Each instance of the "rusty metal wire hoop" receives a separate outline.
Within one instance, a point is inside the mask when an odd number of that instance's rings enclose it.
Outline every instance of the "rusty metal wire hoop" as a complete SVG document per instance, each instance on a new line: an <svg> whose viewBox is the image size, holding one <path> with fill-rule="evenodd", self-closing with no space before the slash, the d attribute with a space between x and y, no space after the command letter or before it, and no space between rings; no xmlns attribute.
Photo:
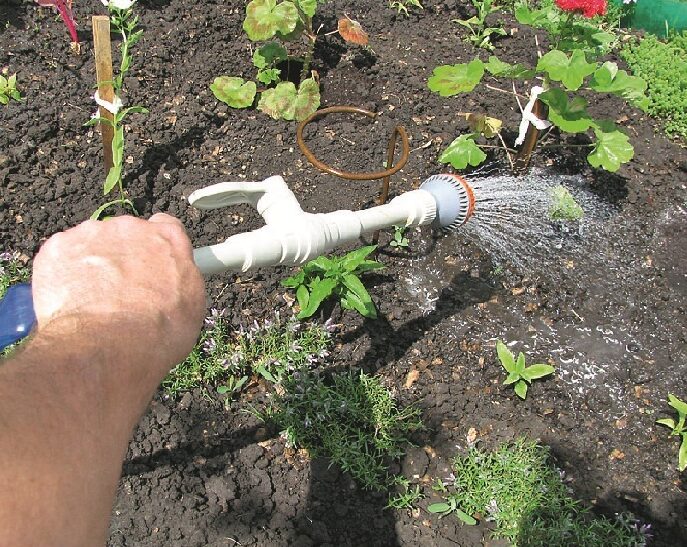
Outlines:
<svg viewBox="0 0 687 547"><path fill-rule="evenodd" d="M395 127L390 137L387 152L387 164L389 168L382 171L363 173L348 172L328 165L317 159L313 153L306 144L303 137L303 131L306 125L318 118L333 113L347 113L360 114L374 119L378 114L359 107L349 106L333 106L316 111L304 120L300 122L297 128L297 144L310 163L322 171L349 180L369 180L384 179L378 200L378 204L384 204L388 198L390 177L404 167L409 157L409 142L407 133L404 127L400 125ZM398 162L394 164L394 159L397 137L401 138L401 155Z"/></svg>

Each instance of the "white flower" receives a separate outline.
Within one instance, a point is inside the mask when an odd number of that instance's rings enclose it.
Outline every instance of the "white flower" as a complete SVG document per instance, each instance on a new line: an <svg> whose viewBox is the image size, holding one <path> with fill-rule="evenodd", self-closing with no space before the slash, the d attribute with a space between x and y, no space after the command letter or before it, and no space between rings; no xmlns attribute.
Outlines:
<svg viewBox="0 0 687 547"><path fill-rule="evenodd" d="M628 5L626 4L636 3L636 0L623 0L623 4Z"/></svg>
<svg viewBox="0 0 687 547"><path fill-rule="evenodd" d="M94 97L95 102L100 106L104 108L114 115L122 108L123 104L121 100L118 96L115 96L113 102L106 101L100 98L98 91L96 91Z"/></svg>
<svg viewBox="0 0 687 547"><path fill-rule="evenodd" d="M101 0L104 6L109 7L107 8L113 7L122 10L126 10L130 9L135 2L135 0Z"/></svg>
<svg viewBox="0 0 687 547"><path fill-rule="evenodd" d="M531 91L530 98L522 113L522 120L519 127L519 134L515 142L515 146L520 146L524 141L527 130L530 123L540 130L546 129L552 125L548 120L542 120L535 116L532 111L535 103L539 95L545 91L541 86L534 86Z"/></svg>

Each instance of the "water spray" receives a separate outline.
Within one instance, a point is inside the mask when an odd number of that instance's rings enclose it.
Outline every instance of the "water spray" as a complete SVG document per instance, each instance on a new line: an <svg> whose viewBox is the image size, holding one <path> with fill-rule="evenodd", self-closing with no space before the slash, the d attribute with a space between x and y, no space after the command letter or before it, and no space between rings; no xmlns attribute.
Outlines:
<svg viewBox="0 0 687 547"><path fill-rule="evenodd" d="M398 225L411 227L429 225L445 232L455 231L463 225L474 212L475 198L471 186L460 176L443 174L429 177L418 189L397 196L388 203L359 211L341 210L328 213L310 213L303 211L296 197L281 176L270 177L260 182L224 182L195 191L188 198L190 204L199 209L214 209L240 204L251 204L265 220L265 225L253 231L237 234L218 244L194 249L194 261L204 275L226 272L243 272L260 267L303 264L342 245L355 242L363 235ZM35 323L30 287L27 283L11 286L0 303L0 350L28 335Z"/></svg>

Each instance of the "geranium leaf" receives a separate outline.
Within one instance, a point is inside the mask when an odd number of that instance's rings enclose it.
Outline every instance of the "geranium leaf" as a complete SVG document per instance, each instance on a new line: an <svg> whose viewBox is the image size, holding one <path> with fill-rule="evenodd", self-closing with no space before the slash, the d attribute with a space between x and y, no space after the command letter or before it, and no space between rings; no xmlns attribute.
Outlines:
<svg viewBox="0 0 687 547"><path fill-rule="evenodd" d="M257 108L275 119L282 119L294 120L295 104L295 100L297 92L295 85L291 82L281 82L274 88L268 89L262 93Z"/></svg>
<svg viewBox="0 0 687 547"><path fill-rule="evenodd" d="M589 115L586 109L587 102L584 98L575 96L570 102L566 93L561 88L553 88L541 94L539 97L549 108L548 118L551 122L562 130L571 133L578 133L586 131L593 125L594 121Z"/></svg>
<svg viewBox="0 0 687 547"><path fill-rule="evenodd" d="M495 56L490 56L488 62L483 66L492 76L526 80L531 78L535 75L535 71L519 64L514 64L514 65L501 61Z"/></svg>
<svg viewBox="0 0 687 547"><path fill-rule="evenodd" d="M297 95L295 99L294 110L294 118L298 121L302 121L316 111L320 104L320 92L318 83L314 78L309 78L302 81L299 86Z"/></svg>
<svg viewBox="0 0 687 547"><path fill-rule="evenodd" d="M560 50L551 50L538 60L537 66L537 70L546 72L551 80L560 82L569 90L577 90L582 85L584 78L591 74L595 71L597 65L594 63L588 63L583 51L577 50L573 51L570 57Z"/></svg>
<svg viewBox="0 0 687 547"><path fill-rule="evenodd" d="M439 161L443 163L450 163L455 169L464 169L468 165L477 166L483 162L487 157L485 153L481 150L474 140L475 134L465 134L460 136L456 139L443 151L439 157Z"/></svg>
<svg viewBox="0 0 687 547"><path fill-rule="evenodd" d="M258 81L266 85L279 81L281 72L279 69L273 68L268 69L262 69L258 71L256 78Z"/></svg>
<svg viewBox="0 0 687 547"><path fill-rule="evenodd" d="M614 94L622 97L643 110L647 108L649 103L649 99L646 95L647 84L642 78L629 75L625 70L619 70L617 64L609 61L607 61L595 71L589 84L590 88L598 92L605 92Z"/></svg>
<svg viewBox="0 0 687 547"><path fill-rule="evenodd" d="M256 50L253 56L253 63L256 68L265 69L271 67L280 62L287 60L288 56L287 50L280 44L276 42L268 42Z"/></svg>
<svg viewBox="0 0 687 547"><path fill-rule="evenodd" d="M285 1L278 4L276 0L252 0L246 7L246 17L243 24L243 29L251 40L255 41L266 40L272 37L278 32L282 34L287 34L294 30L298 21L298 11L295 5L290 1Z"/></svg>
<svg viewBox="0 0 687 547"><path fill-rule="evenodd" d="M430 90L439 93L443 98L460 93L472 91L481 80L484 74L484 65L480 59L475 59L469 63L439 66L434 69L433 74L429 79L428 86Z"/></svg>
<svg viewBox="0 0 687 547"><path fill-rule="evenodd" d="M312 18L316 11L317 4L317 0L297 0L297 4L306 16Z"/></svg>
<svg viewBox="0 0 687 547"><path fill-rule="evenodd" d="M368 36L358 21L353 20L347 17L338 20L338 32L345 41L364 46L368 44Z"/></svg>
<svg viewBox="0 0 687 547"><path fill-rule="evenodd" d="M256 94L257 88L255 83L251 81L245 81L239 77L220 76L216 78L210 86L211 90L217 99L225 103L232 108L245 108L252 105Z"/></svg>
<svg viewBox="0 0 687 547"><path fill-rule="evenodd" d="M596 122L594 130L597 140L593 150L587 157L589 163L594 167L601 167L606 170L612 172L617 171L620 165L632 159L634 154L634 150L627 136L622 132L616 128L614 123L607 121Z"/></svg>

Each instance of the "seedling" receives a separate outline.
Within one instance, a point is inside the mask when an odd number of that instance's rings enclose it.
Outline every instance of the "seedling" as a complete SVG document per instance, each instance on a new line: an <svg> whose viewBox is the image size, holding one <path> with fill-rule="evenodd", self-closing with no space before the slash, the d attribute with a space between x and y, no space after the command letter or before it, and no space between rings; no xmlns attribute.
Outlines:
<svg viewBox="0 0 687 547"><path fill-rule="evenodd" d="M647 109L646 82L641 78L630 75L611 61L601 62L596 59L607 49L614 36L601 31L592 24L576 20L573 14L565 14L552 5L531 11L526 5L519 5L515 12L519 22L546 29L551 36L552 49L541 55L535 67L506 63L492 55L486 63L477 58L468 63L436 67L428 82L429 89L445 97L473 91L487 74L496 79L504 78L516 82L542 78L542 85L531 88L528 103L523 107L520 101L521 95L514 89L513 94L521 108L522 118L519 134L513 145L523 147L517 157L528 159L537 142L537 134L525 140L533 127L538 131L554 126L564 133L594 133L593 143L574 145L592 149L586 157L590 165L614 172L624 163L633 158L634 150L627 136L610 120L595 120L587 111L588 100L575 94L571 97L569 93L584 89L601 93L612 93L642 109ZM480 165L488 157L483 149L499 147L477 142L484 132L473 130L454 140L438 159L443 163L449 163L457 169ZM512 157L515 152L501 141L512 166L517 166Z"/></svg>
<svg viewBox="0 0 687 547"><path fill-rule="evenodd" d="M477 15L465 20L458 19L453 21L467 28L470 32L468 39L471 43L477 47L491 51L495 48L491 42L492 35L501 36L505 36L506 32L501 26L493 27L486 27L486 20L487 16L494 12L498 11L499 8L494 6L492 0L472 0L473 5L477 11Z"/></svg>
<svg viewBox="0 0 687 547"><path fill-rule="evenodd" d="M659 424L671 428L670 436L677 436L681 438L681 442L678 454L678 468L682 473L687 467L687 428L684 426L687 418L687 403L683 401L671 394L668 394L668 404L677 411L678 418L676 423L674 419L668 418L663 418L655 421Z"/></svg>
<svg viewBox="0 0 687 547"><path fill-rule="evenodd" d="M457 517L467 525L476 525L477 521L475 518L459 508L457 500L454 498L448 498L447 502L440 502L429 505L426 509L431 513L435 513L440 514L440 519L452 513L455 513Z"/></svg>
<svg viewBox="0 0 687 547"><path fill-rule="evenodd" d="M564 186L560 185L551 190L551 205L549 209L549 216L552 220L571 221L579 220L584 216L584 212L582 208L575 200L568 190Z"/></svg>
<svg viewBox="0 0 687 547"><path fill-rule="evenodd" d="M385 267L377 261L367 259L368 255L377 247L373 245L360 248L341 257L333 257L329 258L321 256L305 264L297 274L281 282L283 286L295 289L300 311L297 316L300 319L311 317L326 299L333 296L338 298L343 309L357 310L363 317L377 318L376 309L367 291L358 276L365 272Z"/></svg>
<svg viewBox="0 0 687 547"><path fill-rule="evenodd" d="M553 366L546 364L535 364L527 367L525 363L525 357L524 353L520 352L516 361L513 354L501 341L497 341L496 347L498 357L503 367L508 373L508 377L502 384L507 385L515 384L514 387L515 393L523 400L527 397L528 385L534 380L552 374L555 370Z"/></svg>
<svg viewBox="0 0 687 547"><path fill-rule="evenodd" d="M58 12L69 32L71 37L72 43L77 51L78 53L79 45L79 41L76 29L76 25L71 7L72 2L69 0L36 0L39 6L44 7L54 7Z"/></svg>
<svg viewBox="0 0 687 547"><path fill-rule="evenodd" d="M110 168L103 186L103 195L107 196L116 188L119 194L118 198L107 202L97 208L91 216L91 219L97 219L110 207L116 205L129 208L132 212L137 213L133 203L128 197L123 185L123 172L125 143L124 130L124 122L129 114L138 113L148 113L147 109L141 106L132 106L124 108L121 99L125 77L131 66L133 57L131 51L141 38L144 31L137 29L139 18L133 12L132 6L133 2L126 0L119 2L111 1L108 6L112 31L121 35L121 61L118 74L114 78L112 82L98 82L98 87L105 85L111 85L114 90L114 100L110 102L104 100L96 95L95 99L98 105L104 108L112 115L112 119L96 114L84 125L89 126L100 124L107 125L113 129L112 152L113 166ZM129 6L125 9L120 9L117 5Z"/></svg>
<svg viewBox="0 0 687 547"><path fill-rule="evenodd" d="M397 247L406 248L410 245L407 237L405 237L406 226L402 226L394 225L393 227L394 229L393 240L389 242L391 247Z"/></svg>
<svg viewBox="0 0 687 547"><path fill-rule="evenodd" d="M6 74L0 74L0 104L7 105L11 99L17 101L21 101L21 96L16 87L16 80L17 78L16 73L6 78Z"/></svg>
<svg viewBox="0 0 687 547"><path fill-rule="evenodd" d="M409 17L409 8L424 9L420 1L421 0L389 0L389 8L396 9L398 14L402 13L405 17Z"/></svg>
<svg viewBox="0 0 687 547"><path fill-rule="evenodd" d="M278 3L274 0L251 0L247 5L243 29L251 41L279 40L284 43L304 38L307 46L303 57L289 55L286 48L279 41L269 41L257 49L253 56L253 63L257 70L256 79L260 84L273 87L258 89L256 82L233 76L218 76L209 87L216 98L232 108L246 108L251 106L259 93L257 108L275 119L296 120L301 121L316 111L320 104L319 82L316 72L310 70L318 34L313 28L313 20L319 0L284 0ZM367 35L358 22L346 16L338 22L337 32L348 42L366 46L368 40ZM303 62L297 86L291 79L289 74L282 74L283 67L296 62Z"/></svg>

